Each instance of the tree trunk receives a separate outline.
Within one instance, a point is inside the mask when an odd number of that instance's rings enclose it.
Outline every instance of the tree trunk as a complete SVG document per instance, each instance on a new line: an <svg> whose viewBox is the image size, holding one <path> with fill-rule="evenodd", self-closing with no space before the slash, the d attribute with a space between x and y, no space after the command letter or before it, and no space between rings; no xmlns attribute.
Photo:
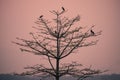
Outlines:
<svg viewBox="0 0 120 80"><path fill-rule="evenodd" d="M59 80L59 59L57 59L56 62L56 80Z"/></svg>
<svg viewBox="0 0 120 80"><path fill-rule="evenodd" d="M56 80L59 80L59 76L56 76Z"/></svg>
<svg viewBox="0 0 120 80"><path fill-rule="evenodd" d="M57 80L59 80L60 76L59 75L59 69L60 65L59 67L60 61L60 57L59 59L60 51L60 42L59 35L58 33L57 44L57 52L56 65L56 77L55 75L56 79ZM57 25L58 27L58 22ZM57 29L57 31L58 31L58 30Z"/></svg>

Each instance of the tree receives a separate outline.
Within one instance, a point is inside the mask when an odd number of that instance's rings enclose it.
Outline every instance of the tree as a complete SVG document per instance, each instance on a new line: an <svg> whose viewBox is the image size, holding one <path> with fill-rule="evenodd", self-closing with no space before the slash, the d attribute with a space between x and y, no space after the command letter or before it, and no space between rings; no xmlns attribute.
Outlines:
<svg viewBox="0 0 120 80"><path fill-rule="evenodd" d="M46 67L40 64L41 65L29 66L25 67L25 69L30 69L29 71L21 73L20 75L30 75L45 76L47 77L50 76L54 77L57 80L59 80L61 76L69 75L77 78L77 80L81 80L85 78L89 77L93 75L101 73L101 72L102 71L98 70L91 69L91 67L81 69L82 65L82 64L76 62L61 64L60 60L61 61L64 58L68 57L70 54L74 54L76 50L82 47L90 46L95 45L99 41L97 40L88 42L87 39L91 37L95 37L99 35L101 35L101 31L97 32L95 32L91 29L95 26L90 27L87 31L83 32L84 27L77 27L73 26L75 23L80 21L80 16L78 15L75 17L71 19L68 18L63 16L63 14L67 11L63 6L61 11L56 11L54 10L49 12L55 15L56 17L57 18L53 19L55 25L51 25L51 21L45 19L43 15L42 14L36 22L36 25L37 23L38 27L33 27L39 31L39 33L34 33L30 32L31 37L32 35L32 40L30 40L19 38L15 38L18 40L23 41L21 42L12 42L22 47L20 50L23 51L35 54L36 55L43 56L47 57L47 59L50 65L49 67ZM54 66L53 64L53 60L56 62Z"/></svg>

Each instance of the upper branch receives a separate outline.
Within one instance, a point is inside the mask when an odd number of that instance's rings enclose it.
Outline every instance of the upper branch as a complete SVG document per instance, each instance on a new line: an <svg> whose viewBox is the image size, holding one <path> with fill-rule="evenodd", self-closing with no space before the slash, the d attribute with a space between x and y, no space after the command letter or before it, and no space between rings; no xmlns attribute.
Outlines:
<svg viewBox="0 0 120 80"><path fill-rule="evenodd" d="M98 40L89 42L87 42L89 43L85 42L85 39L89 38L89 37L101 35L101 31L97 32L93 34L94 33L89 33L90 31L90 29L83 34L75 35L74 37L70 38L70 40L67 44L67 46L66 44L61 54L61 59L64 58L69 55L76 49L80 47L82 47L94 45L98 42ZM66 54L65 55L65 50L68 48L70 48ZM80 30L76 31L75 29L75 32L78 32ZM73 31L72 33L74 33ZM71 34L71 33L70 32L70 34Z"/></svg>

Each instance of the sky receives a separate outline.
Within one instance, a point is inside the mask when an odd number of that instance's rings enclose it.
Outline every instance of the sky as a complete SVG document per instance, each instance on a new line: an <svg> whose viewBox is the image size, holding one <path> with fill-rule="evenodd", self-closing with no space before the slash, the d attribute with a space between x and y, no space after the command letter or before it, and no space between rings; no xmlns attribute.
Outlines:
<svg viewBox="0 0 120 80"><path fill-rule="evenodd" d="M76 54L73 54L67 57L64 61L65 62L77 61L86 66L88 66L92 65L94 69L99 69L103 70L108 69L108 73L120 73L120 45L120 37L119 33L120 27L119 21L120 23L120 8L119 10L120 1L118 0L0 0L0 73L1 73L22 72L24 67L28 65L31 65L45 63L47 64L42 57L27 53L24 53L19 50L20 47L10 42L17 40L16 39L16 37L26 38L26 39L30 37L29 32L34 31L36 30L31 27L37 25L34 23L40 15L44 15L45 17L46 18L51 19L51 16L54 16L48 11L53 10L61 10L62 5L65 9L67 9L68 10L66 14L69 17L73 17L79 14L81 16L80 25L89 27L93 25L94 24L96 25L95 28L96 31L103 30L102 35L101 35L95 39L99 39L99 41L97 45L88 47L80 48L77 52Z"/></svg>

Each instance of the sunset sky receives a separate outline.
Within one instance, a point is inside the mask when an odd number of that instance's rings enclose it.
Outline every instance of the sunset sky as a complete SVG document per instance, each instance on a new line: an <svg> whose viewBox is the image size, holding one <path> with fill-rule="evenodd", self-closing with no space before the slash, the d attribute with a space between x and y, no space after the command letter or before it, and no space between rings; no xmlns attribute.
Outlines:
<svg viewBox="0 0 120 80"><path fill-rule="evenodd" d="M29 32L32 32L31 31L35 32L35 29L32 28L32 26L36 26L35 22L40 15L43 14L45 18L51 19L51 15L53 18L53 15L48 11L53 10L61 10L62 5L63 6L68 10L65 14L69 17L74 17L79 14L81 17L80 23L78 23L84 27L89 27L93 25L94 24L96 25L94 30L96 31L103 30L102 35L101 35L95 38L99 40L98 44L94 46L86 47L79 49L78 52L67 57L64 61L65 62L77 61L86 66L88 66L92 65L94 69L99 69L103 70L107 69L110 71L107 73L120 73L120 22L120 1L118 0L0 0L0 73L1 73L22 72L24 67L28 65L32 65L36 64L45 63L43 59L43 58L40 57L32 54L26 53L21 52L19 49L20 47L10 42L15 41L16 41L16 37L26 38L30 37Z"/></svg>

